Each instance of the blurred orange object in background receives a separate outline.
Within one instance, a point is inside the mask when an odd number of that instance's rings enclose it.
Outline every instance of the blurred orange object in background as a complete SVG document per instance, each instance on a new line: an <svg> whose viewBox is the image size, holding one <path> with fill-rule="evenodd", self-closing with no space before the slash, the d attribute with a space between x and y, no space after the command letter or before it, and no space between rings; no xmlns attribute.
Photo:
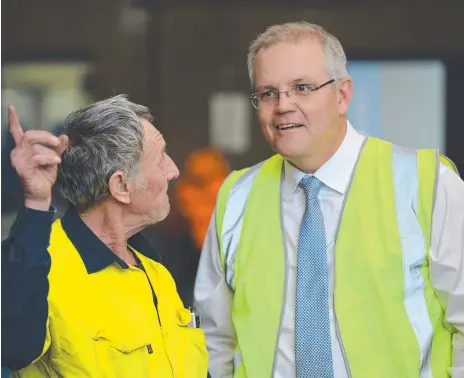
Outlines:
<svg viewBox="0 0 464 378"><path fill-rule="evenodd" d="M176 186L176 195L178 200L180 213L189 221L192 237L197 248L201 250L206 234L209 223L215 207L217 194L223 182L230 171L229 164L220 150L213 148L203 148L193 151L187 158L185 164L185 170Z"/></svg>

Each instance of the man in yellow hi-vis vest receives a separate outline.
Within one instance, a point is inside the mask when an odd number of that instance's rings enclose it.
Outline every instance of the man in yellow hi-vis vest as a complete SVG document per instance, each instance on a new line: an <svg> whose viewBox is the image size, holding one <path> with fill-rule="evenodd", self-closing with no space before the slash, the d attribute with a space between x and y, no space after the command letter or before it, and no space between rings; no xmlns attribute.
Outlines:
<svg viewBox="0 0 464 378"><path fill-rule="evenodd" d="M251 101L256 110L263 134L277 154L269 159L250 168L231 173L220 190L217 204L203 249L195 289L195 296L205 330L210 359L209 368L212 377L263 378L275 377L328 378L404 378L464 376L464 184L452 163L436 151L410 149L357 133L346 118L353 91L353 83L347 72L345 54L339 41L319 26L302 22L271 26L251 44L248 59L250 77L254 90Z"/></svg>
<svg viewBox="0 0 464 378"><path fill-rule="evenodd" d="M22 182L25 196L23 210L19 215L8 238L2 242L2 365L12 370L13 377L28 378L53 377L79 378L83 377L142 378L205 378L207 374L207 353L204 334L200 328L196 315L184 306L177 292L174 280L139 231L165 219L169 212L168 183L179 176L178 168L166 152L166 143L162 135L152 124L153 118L147 107L128 101L127 96L119 95L92 104L69 115L65 121L63 134L57 137L44 130L22 130L15 108L10 108L10 129L16 145L11 154L12 164ZM52 189L56 181L61 193L71 204L62 219L53 221Z"/></svg>

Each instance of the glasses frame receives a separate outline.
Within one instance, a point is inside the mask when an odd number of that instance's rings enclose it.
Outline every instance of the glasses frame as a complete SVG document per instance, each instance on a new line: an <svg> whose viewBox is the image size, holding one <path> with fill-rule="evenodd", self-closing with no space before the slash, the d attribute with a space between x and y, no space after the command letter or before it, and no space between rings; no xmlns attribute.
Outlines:
<svg viewBox="0 0 464 378"><path fill-rule="evenodd" d="M294 91L296 89L294 88L285 91L269 90L260 92L256 92L252 94L251 94L250 98L249 98L252 105L255 109L259 109L259 102L258 95L267 92L273 92L277 94L277 102L280 98L280 95L284 93L289 97L290 97L290 92ZM315 92L324 87L335 82L337 79L333 78L329 80L320 85L316 86L310 86L312 85L301 83L303 84L296 84L299 85L308 85L311 92Z"/></svg>

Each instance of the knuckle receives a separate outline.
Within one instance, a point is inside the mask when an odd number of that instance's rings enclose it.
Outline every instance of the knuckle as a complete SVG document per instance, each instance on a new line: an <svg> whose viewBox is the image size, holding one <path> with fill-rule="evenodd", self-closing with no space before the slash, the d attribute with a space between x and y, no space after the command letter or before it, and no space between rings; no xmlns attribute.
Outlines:
<svg viewBox="0 0 464 378"><path fill-rule="evenodd" d="M18 149L19 148L15 148L11 151L10 156L11 161L15 161L19 158L20 152Z"/></svg>
<svg viewBox="0 0 464 378"><path fill-rule="evenodd" d="M43 146L40 145L40 144L36 144L32 146L33 149L35 153L38 153L42 151L43 150Z"/></svg>

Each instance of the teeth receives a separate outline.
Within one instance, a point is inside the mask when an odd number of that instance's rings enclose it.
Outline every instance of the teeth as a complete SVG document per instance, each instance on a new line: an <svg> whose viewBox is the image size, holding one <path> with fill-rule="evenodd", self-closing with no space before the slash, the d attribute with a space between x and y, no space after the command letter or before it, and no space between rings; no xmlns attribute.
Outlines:
<svg viewBox="0 0 464 378"><path fill-rule="evenodd" d="M291 123L292 124L280 125L276 127L280 130L288 129L293 127L297 127L301 126L299 124Z"/></svg>

